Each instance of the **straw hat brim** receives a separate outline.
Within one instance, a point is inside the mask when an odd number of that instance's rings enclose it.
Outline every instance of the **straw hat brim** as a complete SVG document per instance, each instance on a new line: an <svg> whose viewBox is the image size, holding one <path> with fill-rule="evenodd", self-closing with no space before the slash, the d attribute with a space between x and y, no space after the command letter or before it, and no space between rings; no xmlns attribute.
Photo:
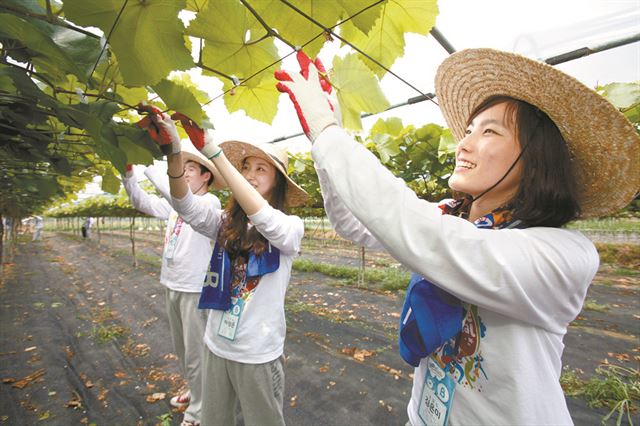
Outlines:
<svg viewBox="0 0 640 426"><path fill-rule="evenodd" d="M192 161L196 162L204 166L211 172L214 177L213 183L209 188L219 189L223 189L227 187L227 183L222 176L213 163L209 160L201 156L195 154L187 151L182 151L183 162Z"/></svg>
<svg viewBox="0 0 640 426"><path fill-rule="evenodd" d="M245 159L249 157L256 157L264 159L274 166L287 180L287 189L285 203L287 207L294 207L302 205L307 201L308 197L307 192L294 182L288 175L286 168L286 164L275 156L268 153L259 147L253 144L245 142L232 140L234 141L225 141L219 145L223 150L224 154L237 170L241 171Z"/></svg>
<svg viewBox="0 0 640 426"><path fill-rule="evenodd" d="M489 49L469 49L452 54L438 68L435 81L436 93L442 112L454 136L459 140L464 137L468 118L473 110L482 102L491 96L504 95L527 102L541 109L555 122L568 145L576 178L579 186L579 200L581 208L581 218L596 217L610 214L627 205L640 190L640 138L632 125L615 106L577 80L549 65L529 59L521 55Z"/></svg>

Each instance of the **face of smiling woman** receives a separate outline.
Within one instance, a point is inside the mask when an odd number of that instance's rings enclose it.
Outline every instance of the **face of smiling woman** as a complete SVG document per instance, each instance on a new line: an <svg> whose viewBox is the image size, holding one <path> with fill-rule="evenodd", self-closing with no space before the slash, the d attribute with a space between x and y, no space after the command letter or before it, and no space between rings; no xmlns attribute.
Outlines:
<svg viewBox="0 0 640 426"><path fill-rule="evenodd" d="M264 198L268 200L271 192L276 184L276 173L278 173L275 167L266 160L258 157L248 157L244 160L241 172L245 178L260 194Z"/></svg>
<svg viewBox="0 0 640 426"><path fill-rule="evenodd" d="M509 119L506 103L501 103L491 107L480 113L472 120L467 129L466 135L459 143L456 149L456 165L453 173L449 180L449 185L452 189L477 197L501 179L517 158L521 150L517 137L514 121ZM486 208L487 213L509 201L517 192L522 170L522 165L520 160L502 182L485 194L479 199Z"/></svg>

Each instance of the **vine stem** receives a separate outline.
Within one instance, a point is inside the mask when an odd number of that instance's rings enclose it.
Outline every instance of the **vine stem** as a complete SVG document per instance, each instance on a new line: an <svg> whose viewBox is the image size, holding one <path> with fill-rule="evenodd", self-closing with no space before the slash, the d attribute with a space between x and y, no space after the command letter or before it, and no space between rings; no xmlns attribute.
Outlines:
<svg viewBox="0 0 640 426"><path fill-rule="evenodd" d="M95 34L76 26L72 25L65 21L51 14L51 16L34 13L27 10L21 8L17 8L6 4L1 4L0 9L7 10L23 16L37 19L45 21L53 25L64 27L71 30L78 32L96 39L100 39L101 37ZM47 1L48 6L50 1Z"/></svg>

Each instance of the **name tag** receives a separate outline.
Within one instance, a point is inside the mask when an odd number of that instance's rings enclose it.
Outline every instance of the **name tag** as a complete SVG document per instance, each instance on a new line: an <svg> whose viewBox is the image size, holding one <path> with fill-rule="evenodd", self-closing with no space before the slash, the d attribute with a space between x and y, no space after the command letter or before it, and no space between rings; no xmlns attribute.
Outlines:
<svg viewBox="0 0 640 426"><path fill-rule="evenodd" d="M444 370L430 357L427 364L427 370L418 409L418 415L424 425L435 426L443 426L447 424L455 390L455 382L448 373Z"/></svg>
<svg viewBox="0 0 640 426"><path fill-rule="evenodd" d="M171 260L173 259L177 241L178 236L176 234L172 234L169 239L166 245L165 246L164 252L164 256L167 260Z"/></svg>
<svg viewBox="0 0 640 426"><path fill-rule="evenodd" d="M218 335L225 338L233 341L234 340L244 306L244 300L240 298L231 297L231 307L223 313L219 326Z"/></svg>

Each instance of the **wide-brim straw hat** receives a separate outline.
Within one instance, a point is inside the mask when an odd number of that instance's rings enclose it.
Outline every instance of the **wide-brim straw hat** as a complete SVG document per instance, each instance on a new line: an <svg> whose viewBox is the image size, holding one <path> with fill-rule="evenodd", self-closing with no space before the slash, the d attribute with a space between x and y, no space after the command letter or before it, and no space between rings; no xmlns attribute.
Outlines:
<svg viewBox="0 0 640 426"><path fill-rule="evenodd" d="M192 161L199 163L208 169L214 177L214 180L212 184L209 188L218 189L222 189L228 186L226 182L213 163L197 150L189 140L183 140L181 143L181 150L183 162Z"/></svg>
<svg viewBox="0 0 640 426"><path fill-rule="evenodd" d="M632 125L614 105L572 77L548 65L517 54L488 49L470 49L451 54L439 67L435 78L436 94L443 114L454 136L459 140L464 137L469 116L480 103L492 96L503 95L527 102L541 109L554 121L568 145L572 160L572 165L579 187L579 200L581 208L581 218L604 216L612 213L627 205L636 195L640 189L640 138Z"/></svg>
<svg viewBox="0 0 640 426"><path fill-rule="evenodd" d="M235 168L241 171L245 159L249 157L258 157L267 161L275 167L287 180L287 188L285 201L286 207L293 207L302 205L307 201L308 197L307 192L295 183L288 175L288 157L286 152L271 144L258 144L233 140L221 143L220 146L223 150L225 155Z"/></svg>

